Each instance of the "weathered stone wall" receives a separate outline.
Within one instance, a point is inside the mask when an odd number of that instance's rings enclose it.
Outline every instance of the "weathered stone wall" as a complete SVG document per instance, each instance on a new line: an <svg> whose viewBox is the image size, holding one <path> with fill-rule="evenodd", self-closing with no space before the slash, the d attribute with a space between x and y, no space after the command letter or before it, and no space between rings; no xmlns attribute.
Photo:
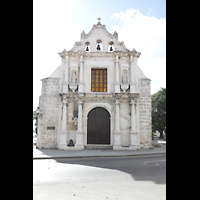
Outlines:
<svg viewBox="0 0 200 200"><path fill-rule="evenodd" d="M121 138L121 142L122 146L126 146L126 147L130 145L130 135L131 121L130 122L131 118L131 109L130 102L129 98L125 98L127 99L121 99L119 106L120 116L120 124Z"/></svg>
<svg viewBox="0 0 200 200"><path fill-rule="evenodd" d="M151 102L150 83L150 79L146 79L139 79L138 82L138 88L139 96L138 100L139 112L139 118L140 144L140 148L142 149L151 148L152 144L151 133L152 135L151 126Z"/></svg>
<svg viewBox="0 0 200 200"><path fill-rule="evenodd" d="M59 94L60 88L60 80L57 78L47 78L42 80L42 90L41 95L39 98L40 116L38 120L38 128L37 147L40 148L57 148L57 141L59 126L59 120L60 112L59 114L60 98ZM56 130L51 130L54 129Z"/></svg>
<svg viewBox="0 0 200 200"><path fill-rule="evenodd" d="M58 134L61 129L62 109L62 101L60 95L59 96L61 86L59 78L47 78L42 80L42 90L40 98L40 111L42 116L39 118L38 133L37 148L58 148L58 140L59 134ZM151 148L152 144L151 135L151 102L150 83L150 79L144 78L142 79L138 79L137 84L138 91L139 97L137 101L136 118L136 129L138 132L138 141L141 149ZM93 108L97 106L101 107L105 107L111 114L111 145L113 145L113 134L115 123L115 98L110 94L105 95L105 94L87 94L83 98L83 122L84 140L84 144L87 144L87 115L89 111ZM130 99L125 93L123 98L123 96L119 98L120 103L119 106L121 141L121 145L124 147L128 147L130 144L131 114L131 110ZM78 108L77 103L78 97L74 94L70 93L68 97L67 110L67 131L68 129L67 138L67 144L71 138L76 144L76 134L77 126L74 125L74 118L78 113ZM47 127L55 127L55 130L47 130Z"/></svg>
<svg viewBox="0 0 200 200"><path fill-rule="evenodd" d="M68 119L67 122L68 120L67 129L68 131L67 136L68 134L67 141L67 145L69 142L71 138L75 144L76 142L76 135L77 125L75 125L75 121L74 119L75 117L78 118L78 107L76 99L77 98L71 97L69 98L68 98L67 119Z"/></svg>

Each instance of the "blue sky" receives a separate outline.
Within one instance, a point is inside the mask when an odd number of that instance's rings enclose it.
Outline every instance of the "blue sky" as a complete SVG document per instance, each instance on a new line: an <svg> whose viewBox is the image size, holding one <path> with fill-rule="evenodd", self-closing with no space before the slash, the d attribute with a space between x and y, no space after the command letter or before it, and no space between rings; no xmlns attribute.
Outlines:
<svg viewBox="0 0 200 200"><path fill-rule="evenodd" d="M91 29L91 25L95 23L96 23L96 19L99 15L102 19L102 23L106 25L108 31L111 31L111 25L113 24L117 24L118 23L111 19L111 15L114 13L117 13L121 11L124 12L128 9L131 8L138 10L140 10L143 14L144 15L148 15L153 16L159 18L161 17L164 18L166 17L166 1L164 0L100 0L102 1L94 0L74 0L70 5L72 10L74 10L73 15L74 21L80 28L85 29L86 32L89 32Z"/></svg>
<svg viewBox="0 0 200 200"><path fill-rule="evenodd" d="M118 33L119 41L123 41L126 47L130 50L134 48L141 53L138 64L147 77L151 79L151 92L152 94L156 92L162 87L166 87L165 81L166 71L166 0L103 0L99 1L95 0L33 0L33 110L35 110L39 104L39 97L41 94L41 79L48 77L60 65L61 61L58 52L61 52L63 49L70 50L76 41L80 41L81 32L84 30L86 34L92 29L93 24L97 24L97 18L100 17L102 24L106 25L107 30L112 34L116 30Z"/></svg>

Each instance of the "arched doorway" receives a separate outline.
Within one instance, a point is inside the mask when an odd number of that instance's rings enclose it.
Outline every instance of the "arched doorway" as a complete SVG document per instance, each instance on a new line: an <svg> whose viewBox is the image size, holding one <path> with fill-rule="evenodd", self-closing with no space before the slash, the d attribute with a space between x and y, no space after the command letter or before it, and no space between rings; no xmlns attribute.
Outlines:
<svg viewBox="0 0 200 200"><path fill-rule="evenodd" d="M88 113L87 133L87 144L110 144L110 116L109 112L105 109L101 107L97 107L93 109Z"/></svg>

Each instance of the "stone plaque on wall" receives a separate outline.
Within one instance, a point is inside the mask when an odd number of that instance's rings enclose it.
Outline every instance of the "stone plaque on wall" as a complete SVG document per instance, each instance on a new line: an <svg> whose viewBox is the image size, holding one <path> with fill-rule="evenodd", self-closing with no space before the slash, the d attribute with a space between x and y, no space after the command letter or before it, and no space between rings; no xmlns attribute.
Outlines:
<svg viewBox="0 0 200 200"><path fill-rule="evenodd" d="M47 130L55 130L55 126L49 126L48 125Z"/></svg>

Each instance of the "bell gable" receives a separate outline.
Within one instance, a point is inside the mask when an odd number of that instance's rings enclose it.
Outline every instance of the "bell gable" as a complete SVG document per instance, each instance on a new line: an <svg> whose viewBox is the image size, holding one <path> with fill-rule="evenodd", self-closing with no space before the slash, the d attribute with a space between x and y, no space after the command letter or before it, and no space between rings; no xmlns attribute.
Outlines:
<svg viewBox="0 0 200 200"><path fill-rule="evenodd" d="M119 42L118 39L118 35L116 31L112 34L108 32L105 26L98 22L98 24L94 25L93 26L90 32L86 34L84 30L81 34L81 41L79 42L75 42L75 43L73 47L70 51L71 52L76 52L81 50L85 50L89 52L109 52L116 51L129 52L129 50L125 47L124 42Z"/></svg>

